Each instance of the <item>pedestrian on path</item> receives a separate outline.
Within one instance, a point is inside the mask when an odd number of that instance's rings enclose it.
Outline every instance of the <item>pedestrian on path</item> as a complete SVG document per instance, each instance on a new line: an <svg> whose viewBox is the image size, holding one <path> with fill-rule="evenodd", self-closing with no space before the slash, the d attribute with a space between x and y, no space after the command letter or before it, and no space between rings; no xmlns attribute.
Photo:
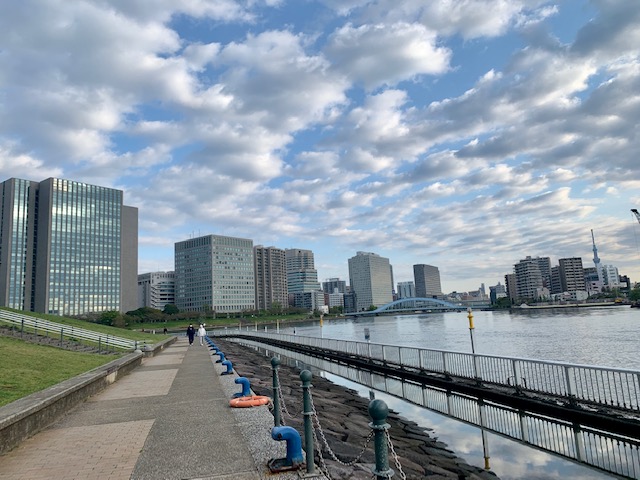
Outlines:
<svg viewBox="0 0 640 480"><path fill-rule="evenodd" d="M194 337L196 332L195 329L191 323L187 329L187 333L186 331L189 341L189 345L192 345L193 343Z"/></svg>
<svg viewBox="0 0 640 480"><path fill-rule="evenodd" d="M200 344L201 346L204 345L204 337L207 335L204 324L200 324L198 331L198 335L200 339Z"/></svg>

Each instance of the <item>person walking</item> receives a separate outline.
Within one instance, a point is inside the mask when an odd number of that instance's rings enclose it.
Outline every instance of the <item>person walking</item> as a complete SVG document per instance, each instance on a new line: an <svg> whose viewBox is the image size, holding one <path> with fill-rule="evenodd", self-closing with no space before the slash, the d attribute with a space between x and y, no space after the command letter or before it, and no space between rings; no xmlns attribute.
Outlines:
<svg viewBox="0 0 640 480"><path fill-rule="evenodd" d="M200 344L201 346L204 345L204 337L207 335L206 330L203 324L200 324L198 331L198 335L200 340Z"/></svg>
<svg viewBox="0 0 640 480"><path fill-rule="evenodd" d="M186 331L189 341L189 345L192 345L193 343L194 337L196 332L195 329L191 323L187 329L187 333Z"/></svg>

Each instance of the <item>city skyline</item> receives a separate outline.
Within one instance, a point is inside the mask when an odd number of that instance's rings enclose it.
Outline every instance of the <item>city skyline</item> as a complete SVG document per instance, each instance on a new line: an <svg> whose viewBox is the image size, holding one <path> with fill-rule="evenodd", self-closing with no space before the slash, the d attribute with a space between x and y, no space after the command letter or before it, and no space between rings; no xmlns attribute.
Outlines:
<svg viewBox="0 0 640 480"><path fill-rule="evenodd" d="M592 229L603 265L613 265L634 281L640 280L640 225L629 210L640 207L640 178L637 165L640 110L640 8L625 0L514 0L506 2L456 0L425 2L410 0L310 0L303 5L283 0L167 3L30 0L0 4L0 108L0 170L3 180L60 178L122 190L129 204L139 209L139 273L174 270L174 243L202 235L217 234L253 239L255 245L313 250L318 277L348 279L348 259L361 250L389 258L396 283L413 279L413 264L438 265L443 292L477 290L481 284L496 285L525 256L550 256L555 265L559 258L582 257L584 265L592 265Z"/></svg>

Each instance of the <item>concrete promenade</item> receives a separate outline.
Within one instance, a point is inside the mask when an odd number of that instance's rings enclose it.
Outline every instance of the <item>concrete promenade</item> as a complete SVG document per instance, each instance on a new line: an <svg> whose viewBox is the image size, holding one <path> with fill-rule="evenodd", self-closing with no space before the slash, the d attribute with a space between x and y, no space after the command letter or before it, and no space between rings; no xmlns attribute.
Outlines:
<svg viewBox="0 0 640 480"><path fill-rule="evenodd" d="M233 382L238 375L220 375L227 368L216 363L207 346L200 346L197 339L190 347L186 338L182 337L155 357L144 358L142 366L77 407L46 429L20 444L17 448L0 457L0 480L141 480L230 479L239 480L300 478L297 473L271 475L266 465L270 458L286 457L286 444L272 440L270 434L274 419L266 406L240 409L229 408L228 402L234 393L242 389Z"/></svg>

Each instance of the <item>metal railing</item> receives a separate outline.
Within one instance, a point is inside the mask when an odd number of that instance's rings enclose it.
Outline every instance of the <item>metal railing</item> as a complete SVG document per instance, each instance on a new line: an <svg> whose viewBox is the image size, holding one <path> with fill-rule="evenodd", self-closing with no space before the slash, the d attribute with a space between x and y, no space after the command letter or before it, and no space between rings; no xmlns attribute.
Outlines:
<svg viewBox="0 0 640 480"><path fill-rule="evenodd" d="M95 346L100 350L114 350L133 351L144 346L146 342L137 341L63 324L52 322L51 321L9 311L0 309L0 324L4 323L15 329L19 329L20 333L32 333L57 338L61 341L65 339L74 341L87 342Z"/></svg>
<svg viewBox="0 0 640 480"><path fill-rule="evenodd" d="M459 420L533 447L604 471L631 478L640 478L640 441L635 439L520 410L490 402L480 402L475 398L432 387L363 370L270 345L266 346L258 341L239 339L233 339L238 343L264 351L267 356L278 355L283 363L300 368L314 367L362 385L391 395Z"/></svg>
<svg viewBox="0 0 640 480"><path fill-rule="evenodd" d="M566 397L571 400L588 402L595 405L615 407L640 412L640 371L511 357L478 354L333 339L236 330L239 335L277 340L378 361L392 367L435 373L478 381L484 383L515 388L522 391ZM230 330L212 330L210 336L235 334Z"/></svg>

